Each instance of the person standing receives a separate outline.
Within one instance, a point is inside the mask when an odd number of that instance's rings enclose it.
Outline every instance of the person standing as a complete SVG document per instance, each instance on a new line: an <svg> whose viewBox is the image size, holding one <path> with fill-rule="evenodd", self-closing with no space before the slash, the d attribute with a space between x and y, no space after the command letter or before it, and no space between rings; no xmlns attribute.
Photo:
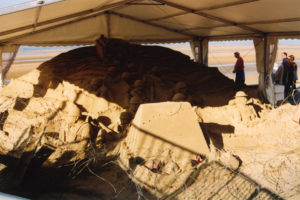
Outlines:
<svg viewBox="0 0 300 200"><path fill-rule="evenodd" d="M282 55L282 62L276 71L275 76L275 83L278 84L282 84L280 85L284 84L283 76L284 77L285 77L287 72L286 69L287 71L287 65L289 65L289 60L287 56L287 53L286 52L282 52L281 57Z"/></svg>
<svg viewBox="0 0 300 200"><path fill-rule="evenodd" d="M288 58L290 63L291 71L291 75L292 89L296 89L297 72L297 65L294 61L295 59L294 55L290 55Z"/></svg>
<svg viewBox="0 0 300 200"><path fill-rule="evenodd" d="M282 52L282 64L285 62L289 62L289 60L287 56L287 53L286 52Z"/></svg>
<svg viewBox="0 0 300 200"><path fill-rule="evenodd" d="M289 82L290 77L289 73L290 69L290 63L286 52L282 52L282 64L283 68L282 73L282 83L284 86L284 98L285 98L289 95L290 91L290 86L291 86Z"/></svg>
<svg viewBox="0 0 300 200"><path fill-rule="evenodd" d="M285 87L284 92L284 97L287 98L292 93L293 89L295 89L296 76L297 66L295 62L294 61L294 56L292 55L291 54L288 58L289 61L287 62L286 60L283 64L284 66L283 83Z"/></svg>
<svg viewBox="0 0 300 200"><path fill-rule="evenodd" d="M238 89L242 88L245 84L245 80L244 63L243 58L241 57L239 52L235 52L234 54L235 58L237 58L236 64L235 64L234 68L233 73L236 73L235 82L235 83L237 87L237 89Z"/></svg>

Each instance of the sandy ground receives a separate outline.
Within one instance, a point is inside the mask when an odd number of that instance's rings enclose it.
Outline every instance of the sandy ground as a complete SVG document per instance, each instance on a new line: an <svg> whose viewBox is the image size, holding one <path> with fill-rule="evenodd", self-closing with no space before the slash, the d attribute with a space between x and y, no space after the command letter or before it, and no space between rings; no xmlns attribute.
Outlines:
<svg viewBox="0 0 300 200"><path fill-rule="evenodd" d="M41 63L42 62L38 62L34 63L32 62L30 63L24 63L14 64L12 65L10 70L7 75L7 78L10 79L15 79L29 72L38 67Z"/></svg>
<svg viewBox="0 0 300 200"><path fill-rule="evenodd" d="M0 105L3 127L1 134L3 148L11 149L17 146L8 145L8 141L26 144L25 136L36 135L28 144L34 144L40 133L48 133L44 142L56 147L54 151L43 164L48 167L45 172L31 167L18 194L39 195L37 199L55 199L59 197L81 199L82 195L98 196L90 199L137 199L146 196L150 199L156 199L166 192L170 192L169 200L175 195L179 199L250 199L254 196L258 199L275 199L279 197L296 200L300 193L300 157L299 153L300 133L299 125L290 120L296 107L285 103L277 108L258 100L256 88L245 88L243 93L235 93L233 82L223 76L214 68L207 69L196 66L184 56L164 50L165 56L158 55L157 51L139 49L135 53L144 52L142 59L130 64L122 59L114 59L99 62L94 49L86 48L53 59L17 80L16 77L38 66L38 63L15 65L9 76L15 80L1 91ZM235 171L226 167L205 162L195 169L181 160L174 159L181 152L163 151L157 156L166 157L168 167L164 173L155 173L141 163L151 164L151 159L147 158L141 162L128 151L125 143L121 141L121 151L127 161L133 160L135 165L126 170L120 168L115 161L103 160L103 152L106 148L113 156L117 145L114 140L123 137L113 132L99 134L101 129L105 131L118 130L119 117L130 101L128 92L135 87L117 78L107 81L106 76L109 66L121 64L118 60L125 61L120 66L127 70L134 66L141 69L136 73L145 70L147 83L151 89L145 91L144 98L149 97L153 103L170 100L170 93L178 81L188 81L193 92L192 98L199 123L214 156L225 156L225 165L231 161L232 155L241 160L240 171ZM97 141L98 136L114 147L100 145L100 153L87 147L86 141L80 142L79 138L87 138L86 133L94 129L99 131L93 139ZM219 48L223 63L235 62L227 48ZM142 187L134 185L136 169L148 179ZM166 71L158 76L149 71L154 65L164 66ZM72 167L63 172L63 165L72 161ZM101 159L97 165L90 165L98 154ZM170 180L172 184L164 185L165 179ZM67 177L66 174L71 172L74 177ZM90 155L88 150L92 150L94 157ZM127 56L127 47L123 53ZM11 137L18 134L23 137ZM183 71L182 64L187 67ZM49 184L44 185L47 178ZM244 46L245 53L249 50ZM229 51L235 51L236 46ZM144 187L149 192L148 197ZM74 139L79 143L73 144ZM9 151L15 154L19 152ZM57 174L63 174L60 178Z"/></svg>
<svg viewBox="0 0 300 200"><path fill-rule="evenodd" d="M8 79L14 79L19 77L31 71L36 68L45 61L50 59L60 54L61 53L68 51L66 50L61 49L56 49L36 50L28 50L21 52L18 53L16 57L15 61L11 67L11 68L7 75Z"/></svg>
<svg viewBox="0 0 300 200"><path fill-rule="evenodd" d="M255 52L253 44L244 45L246 44L224 45L221 44L217 45L214 44L209 46L209 66L220 67L220 71L226 76L234 80L235 74L231 73L235 62L236 61L232 53L238 50L243 58L245 63L255 63ZM33 60L49 59L59 54L67 51L68 50L58 49L56 50L52 49L50 50L38 50L38 56L36 51L26 51L26 55L20 55L15 58L20 61L20 63L13 64L8 74L9 79L18 77L26 73L39 66L43 62L35 61ZM276 61L281 61L281 52L286 52L289 54L293 54L297 61L300 56L300 46L291 44L292 45L280 45L278 48L278 52ZM246 84L251 85L258 83L258 74L256 71L255 66L250 68L246 68ZM174 50L179 51L193 58L189 45L181 45L177 44L175 45L165 45ZM21 61L25 59L31 60L35 62L23 62ZM229 65L228 67L222 67L220 66ZM300 66L300 63L297 64ZM298 71L300 76L299 70Z"/></svg>

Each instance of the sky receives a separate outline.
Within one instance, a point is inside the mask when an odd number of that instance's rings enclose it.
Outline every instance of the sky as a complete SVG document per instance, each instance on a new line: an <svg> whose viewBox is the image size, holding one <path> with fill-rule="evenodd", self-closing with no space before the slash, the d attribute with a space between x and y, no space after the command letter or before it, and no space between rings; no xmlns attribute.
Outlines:
<svg viewBox="0 0 300 200"><path fill-rule="evenodd" d="M4 8L10 6L26 2L34 1L32 0L0 0L0 8Z"/></svg>
<svg viewBox="0 0 300 200"><path fill-rule="evenodd" d="M45 5L61 1L63 0L0 0L0 15L4 15L10 13L19 11L31 8L37 7L41 5ZM85 0L81 0L83 1Z"/></svg>

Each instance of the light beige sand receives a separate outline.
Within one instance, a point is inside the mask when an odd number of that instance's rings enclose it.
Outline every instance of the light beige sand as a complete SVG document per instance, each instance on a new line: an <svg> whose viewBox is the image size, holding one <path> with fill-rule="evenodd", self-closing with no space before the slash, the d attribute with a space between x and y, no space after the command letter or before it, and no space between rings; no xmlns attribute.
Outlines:
<svg viewBox="0 0 300 200"><path fill-rule="evenodd" d="M17 55L15 59L16 62L12 65L7 75L8 80L9 79L14 79L19 77L31 71L36 68L41 64L44 62L40 61L41 60L48 60L56 56L69 50L70 49L61 49L57 48L59 49L36 50L29 50L25 51L27 55Z"/></svg>
<svg viewBox="0 0 300 200"><path fill-rule="evenodd" d="M209 45L209 66L217 67L226 64L232 64L232 66L220 71L233 80L236 75L232 74L226 74L232 72L233 67L236 60L233 55L233 52L239 51L245 62L256 62L255 57L255 51L253 45L218 45ZM18 77L26 73L39 66L43 62L31 62L25 63L13 64L8 74L9 79ZM51 49L52 50L39 50L39 53L44 53L44 55L29 55L17 56L15 60L28 59L49 59L68 50L59 49L55 50ZM297 58L300 58L300 45L281 45L278 49L277 57L276 61L281 61L281 52L288 52L288 54L293 54L297 61ZM254 68L248 69L246 67L246 72L252 72L246 74L246 84L250 85L258 83L258 75ZM169 47L174 50L179 51L193 58L192 53L189 45L170 45ZM36 51L31 51L32 53L36 53ZM30 50L25 52L30 53ZM300 76L299 70L298 71Z"/></svg>
<svg viewBox="0 0 300 200"><path fill-rule="evenodd" d="M15 79L29 72L38 67L41 63L42 62L35 62L37 63L31 62L29 63L23 63L13 64L7 75L7 78L10 79Z"/></svg>
<svg viewBox="0 0 300 200"><path fill-rule="evenodd" d="M290 119L295 107L287 104L278 108L262 103L256 96L257 91L250 88L245 90L248 97L241 96L235 97L233 82L225 78L215 69L196 66L178 54L156 57L156 50L144 55L153 55L154 64L164 66L168 73L161 73L160 77L152 74L150 70L152 66L148 61L139 61L137 66L141 67L149 73L145 73L149 91L145 92L145 96L152 92L153 103L171 99L168 94L179 80L184 80L193 86L193 98L197 103L194 109L198 115L202 130L207 134L210 147L212 151L221 152L238 156L242 161L241 171L236 176L229 170L223 172L216 167L212 166L215 171L201 169L207 169L206 165L200 165L199 170L187 175L192 178L196 177L204 181L196 187L202 188L212 186L207 184L218 180L214 188L209 188L202 192L224 192L223 188L229 189L224 195L232 195L231 191L237 191L237 194L244 194L240 179L233 178L238 176L246 177L248 182L252 179L263 185L259 189L266 188L287 199L299 194L299 159L300 127ZM71 143L78 138L86 137L86 132L79 128L86 122L95 129L118 130L120 113L125 109L128 103L130 85L123 87L126 83L118 78L106 81L106 91L102 91L108 67L114 64L118 64L118 59L109 60L109 63L101 62L95 55L95 49L80 50L80 58L77 53L69 57L65 55L46 63L37 70L15 80L1 91L0 106L2 116L6 117L1 137L8 149L16 146L8 145L8 141L20 143L18 139L9 136L17 134L21 135L27 127L32 127L36 137L45 131L49 142L53 146L58 146L53 156L45 163L49 166L59 166L86 156L86 143L75 145ZM106 199L110 199L119 192L124 192L128 196L139 195L142 189L138 187L131 190L124 189L124 180L120 180L121 175L132 172L113 171L110 167L105 174L98 171L105 179L113 182L118 190L112 191L110 183L103 181L97 184L98 176L79 177L81 181L75 179L67 181L70 188L75 189L92 191L99 195L106 194ZM178 173L189 173L193 168L178 168L174 171L167 171L175 181ZM118 134L114 135L110 131L110 138L99 135L100 139L104 139L114 146L115 138L122 137ZM228 176L231 180L237 180L233 188L228 187ZM150 171L143 166L134 166L141 168L146 177ZM40 178L32 176L27 180L26 184L34 184L33 179ZM57 187L66 187L65 180L57 183ZM137 159L133 155L127 154L128 161ZM180 57L185 61L180 64L174 61ZM187 199L189 194L182 193L181 199ZM191 185L187 184L181 187L189 193L187 189ZM150 192L155 193L157 188L150 188ZM168 59L165 63L158 60L163 58ZM163 177L165 173L152 176ZM171 187L180 187L174 182ZM100 146L101 151L108 146ZM182 64L187 67L183 71ZM104 160L102 151L100 158ZM127 48L122 52L126 55ZM98 125L98 119L103 125ZM89 157L91 161L95 157ZM225 184L218 185L221 182Z"/></svg>

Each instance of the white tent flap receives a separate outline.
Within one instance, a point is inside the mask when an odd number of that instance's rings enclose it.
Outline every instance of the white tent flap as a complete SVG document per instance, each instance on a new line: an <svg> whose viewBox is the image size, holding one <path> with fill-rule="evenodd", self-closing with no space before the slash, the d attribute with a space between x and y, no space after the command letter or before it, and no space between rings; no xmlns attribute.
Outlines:
<svg viewBox="0 0 300 200"><path fill-rule="evenodd" d="M264 72L265 74L264 63L264 50L265 52L264 45L264 41L262 37L257 37L253 38L253 39L256 55L256 65L257 71L259 75L259 81L258 79L259 85L259 89L261 96L265 96L264 93L264 83L265 77Z"/></svg>
<svg viewBox="0 0 300 200"><path fill-rule="evenodd" d="M9 45L5 46L0 46L0 70L1 68L0 77L0 85L1 87L4 83L6 76L6 75L10 68L12 64L13 63L19 48L19 46L17 45Z"/></svg>
<svg viewBox="0 0 300 200"><path fill-rule="evenodd" d="M266 71L265 84L266 96L269 102L274 105L276 103L275 100L275 96L273 84L271 75L276 57L277 51L278 42L278 38L273 36L274 37L270 36L266 37L266 60Z"/></svg>

